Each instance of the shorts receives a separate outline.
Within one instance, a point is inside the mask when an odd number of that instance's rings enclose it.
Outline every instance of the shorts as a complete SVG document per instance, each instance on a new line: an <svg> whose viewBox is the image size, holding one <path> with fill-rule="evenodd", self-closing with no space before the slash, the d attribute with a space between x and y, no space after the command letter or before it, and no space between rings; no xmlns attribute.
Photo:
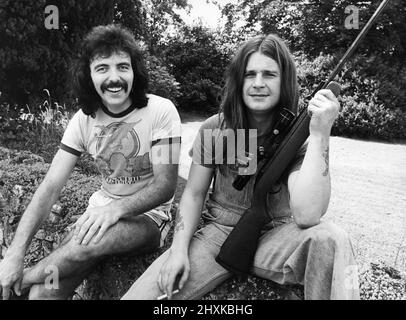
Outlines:
<svg viewBox="0 0 406 320"><path fill-rule="evenodd" d="M172 219L169 207L167 210L153 209L142 214L147 216L154 221L157 225L159 229L160 233L160 248L164 245L166 238L171 227L171 221ZM115 200L121 199L118 196L116 199L106 196L100 189L92 194L89 200L88 208L91 208L100 206L104 206Z"/></svg>

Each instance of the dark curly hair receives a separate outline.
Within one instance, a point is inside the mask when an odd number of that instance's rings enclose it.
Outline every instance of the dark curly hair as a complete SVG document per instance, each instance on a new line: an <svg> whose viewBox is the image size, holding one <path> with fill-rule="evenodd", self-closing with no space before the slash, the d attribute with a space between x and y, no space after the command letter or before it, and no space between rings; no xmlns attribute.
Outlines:
<svg viewBox="0 0 406 320"><path fill-rule="evenodd" d="M134 74L134 78L133 85L130 91L130 96L133 104L138 108L142 108L146 106L148 101L146 94L148 87L148 76L147 71L142 53L131 32L118 24L95 26L84 38L81 45L78 59L73 64L71 71L72 88L74 96L77 97L79 106L86 115L94 115L102 102L93 84L90 73L90 63L95 56L109 57L112 54L122 51L128 53L131 58L131 62Z"/></svg>

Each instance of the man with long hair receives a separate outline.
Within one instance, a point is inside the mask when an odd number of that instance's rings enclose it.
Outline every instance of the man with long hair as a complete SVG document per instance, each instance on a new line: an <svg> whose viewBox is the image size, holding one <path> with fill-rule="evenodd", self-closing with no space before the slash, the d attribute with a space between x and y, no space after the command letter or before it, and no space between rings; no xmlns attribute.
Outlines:
<svg viewBox="0 0 406 320"><path fill-rule="evenodd" d="M0 265L0 282L4 300L8 298L12 289L18 295L23 291L29 292L29 299L66 299L102 258L108 255L130 252L136 254L154 251L162 245L170 226L170 208L176 186L180 145L180 120L177 110L170 100L148 93L148 75L142 54L132 34L117 24L94 27L84 38L79 58L73 69L73 86L81 108L70 121L63 136L60 146L44 179L22 217L12 243ZM23 258L32 238L49 213L71 173L82 152L87 152L93 157L102 177L102 187L90 197L88 207L73 226L57 249L31 268L23 269ZM46 279L51 271L58 274L58 282L47 286Z"/></svg>
<svg viewBox="0 0 406 320"><path fill-rule="evenodd" d="M174 237L171 247L156 260L134 284L126 294L123 299L153 299L163 294L175 299L198 299L232 275L215 260L223 243L246 209L250 207L255 179L251 178L247 185L240 191L233 188L232 184L242 166L246 166L251 154L230 164L230 149L240 144L229 142L228 137L230 132L240 129L255 129L257 134L254 139L260 149L268 135L272 131L280 109L287 108L296 114L298 102L298 89L295 65L288 49L282 40L274 35L254 37L240 47L228 69L220 112L203 122L190 153L193 159L187 183L177 213ZM308 111L311 116L309 137L280 179L267 194L267 205L271 221L263 229L250 273L282 284L303 284L305 299L359 299L359 292L354 273L356 266L352 246L347 234L337 226L320 220L327 210L330 196L329 151L329 138L332 125L339 112L339 103L331 90L320 90L308 104ZM202 211L206 195L212 182L213 187L206 204L207 211ZM195 233L202 215L204 223ZM226 139L226 153L220 144ZM235 150L231 154L242 154Z"/></svg>

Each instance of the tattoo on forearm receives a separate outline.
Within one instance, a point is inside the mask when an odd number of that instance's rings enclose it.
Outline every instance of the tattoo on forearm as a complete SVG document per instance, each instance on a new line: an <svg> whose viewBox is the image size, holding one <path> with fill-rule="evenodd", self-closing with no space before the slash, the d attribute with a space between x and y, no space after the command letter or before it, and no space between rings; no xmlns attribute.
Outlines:
<svg viewBox="0 0 406 320"><path fill-rule="evenodd" d="M179 231L184 229L184 225L183 218L180 212L181 211L179 211L175 221L175 226L174 231L175 233Z"/></svg>
<svg viewBox="0 0 406 320"><path fill-rule="evenodd" d="M323 176L327 176L329 172L329 148L328 146L324 152L323 151L323 156L326 166L326 167L323 173L322 174Z"/></svg>

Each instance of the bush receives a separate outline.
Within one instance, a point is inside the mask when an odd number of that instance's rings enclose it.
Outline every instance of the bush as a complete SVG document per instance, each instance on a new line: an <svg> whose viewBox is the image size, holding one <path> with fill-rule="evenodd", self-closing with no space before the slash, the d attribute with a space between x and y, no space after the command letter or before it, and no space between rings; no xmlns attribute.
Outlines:
<svg viewBox="0 0 406 320"><path fill-rule="evenodd" d="M2 45L0 49L0 90L7 101L22 103L36 104L36 99L44 88L51 90L60 101L69 98L66 91L67 69L70 60L74 57L76 48L85 33L92 27L99 24L112 23L114 16L114 2L105 0L69 1L56 0L49 3L49 1L3 0L0 6L0 41ZM47 4L55 5L59 10L59 29L47 30L44 25L45 9Z"/></svg>
<svg viewBox="0 0 406 320"><path fill-rule="evenodd" d="M148 72L149 78L149 92L166 98L177 104L177 98L180 96L179 85L174 76L170 74L166 67L163 64L156 56L147 55L146 60L146 64Z"/></svg>
<svg viewBox="0 0 406 320"><path fill-rule="evenodd" d="M56 102L52 103L48 95L49 99L44 101L41 105L36 108L37 113L32 113L29 107L19 109L17 105L12 106L6 103L0 104L0 144L5 147L20 150L27 150L42 157L46 163L50 163L58 150L65 129L72 115L65 107L60 105ZM92 174L98 174L98 170L92 157L85 152L78 160L76 167L83 173L87 175Z"/></svg>
<svg viewBox="0 0 406 320"><path fill-rule="evenodd" d="M377 138L392 141L390 140L404 139L406 136L406 113L399 110L393 110L386 108L382 105L378 105L372 102L368 103L358 103L351 97L346 96L342 98L342 109L332 129L332 135L342 135L350 137L363 138Z"/></svg>
<svg viewBox="0 0 406 320"><path fill-rule="evenodd" d="M20 108L16 105L12 105L5 103L1 104L0 115L0 143L4 146L17 149L28 150L45 158L46 162L50 162L59 146L62 136L71 116L66 110L65 106L62 106L55 102L51 104L50 100L45 100L42 104L33 108L38 111L34 114L27 105L25 108Z"/></svg>
<svg viewBox="0 0 406 320"><path fill-rule="evenodd" d="M219 100L223 79L223 75L229 59L228 54L222 50L214 34L209 30L201 26L195 26L191 28L185 27L182 32L171 39L162 52L162 59L180 84L180 89L181 95L178 99L179 107L185 110L213 111L218 109L219 105Z"/></svg>
<svg viewBox="0 0 406 320"><path fill-rule="evenodd" d="M337 81L341 84L342 89L340 97L342 109L332 129L332 135L344 135L357 138L370 138L387 140L406 139L406 92L401 89L406 83L406 67L398 65L388 65L380 57L367 58L359 54L344 68ZM297 65L298 76L300 87L300 107L304 108L306 104L306 98L314 90L319 83L326 80L329 74L333 69L336 62L334 56L321 54L313 60L309 60L304 54L297 54L295 58Z"/></svg>

